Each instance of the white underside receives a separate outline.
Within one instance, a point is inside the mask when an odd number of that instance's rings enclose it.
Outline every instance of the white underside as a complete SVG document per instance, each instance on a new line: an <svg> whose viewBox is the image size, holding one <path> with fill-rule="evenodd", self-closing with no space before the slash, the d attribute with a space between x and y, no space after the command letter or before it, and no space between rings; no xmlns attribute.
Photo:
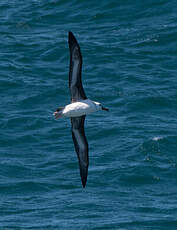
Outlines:
<svg viewBox="0 0 177 230"><path fill-rule="evenodd" d="M95 103L88 99L78 102L75 102L65 106L65 107L62 113L62 116L67 117L76 117L89 114L90 113L95 112L101 109L95 104Z"/></svg>

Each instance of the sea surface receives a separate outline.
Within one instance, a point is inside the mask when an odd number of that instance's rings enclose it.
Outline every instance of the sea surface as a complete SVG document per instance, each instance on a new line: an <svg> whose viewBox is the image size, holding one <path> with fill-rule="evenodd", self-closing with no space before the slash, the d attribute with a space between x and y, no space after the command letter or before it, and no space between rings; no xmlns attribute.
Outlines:
<svg viewBox="0 0 177 230"><path fill-rule="evenodd" d="M0 230L108 230L177 230L177 18L176 14L177 4L176 0L141 1L131 0L90 1L72 0L30 0L26 1L18 0L0 0L0 7ZM86 189L82 188L79 172L78 163L72 140L70 119L54 119L53 112L60 106L70 103L68 84L69 52L68 45L68 31L72 31L76 37L80 45L83 57L83 83L86 94L89 98L100 102L110 109L109 113L102 111L87 116L85 124L85 130L89 145L90 164Z"/></svg>

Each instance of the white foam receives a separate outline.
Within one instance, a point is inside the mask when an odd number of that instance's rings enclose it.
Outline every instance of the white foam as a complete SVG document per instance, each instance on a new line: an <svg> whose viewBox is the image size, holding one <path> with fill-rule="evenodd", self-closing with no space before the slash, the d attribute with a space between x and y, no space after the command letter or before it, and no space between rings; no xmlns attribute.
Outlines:
<svg viewBox="0 0 177 230"><path fill-rule="evenodd" d="M163 139L163 137L153 137L152 140L157 141L161 139Z"/></svg>

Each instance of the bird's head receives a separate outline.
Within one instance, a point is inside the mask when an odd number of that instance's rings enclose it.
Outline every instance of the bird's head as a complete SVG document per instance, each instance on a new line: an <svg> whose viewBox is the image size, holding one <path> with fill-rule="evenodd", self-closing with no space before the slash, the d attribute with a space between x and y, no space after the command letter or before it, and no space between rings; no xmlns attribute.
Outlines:
<svg viewBox="0 0 177 230"><path fill-rule="evenodd" d="M57 108L55 112L53 114L55 117L57 119L62 117L63 107L58 107L60 108Z"/></svg>
<svg viewBox="0 0 177 230"><path fill-rule="evenodd" d="M94 102L96 106L97 110L97 111L102 110L109 111L109 109L102 106L102 104L98 102Z"/></svg>

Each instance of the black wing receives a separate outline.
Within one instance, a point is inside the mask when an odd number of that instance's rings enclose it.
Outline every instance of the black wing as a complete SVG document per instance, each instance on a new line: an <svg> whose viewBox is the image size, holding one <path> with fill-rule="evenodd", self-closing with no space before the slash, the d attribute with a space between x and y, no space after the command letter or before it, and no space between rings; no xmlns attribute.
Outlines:
<svg viewBox="0 0 177 230"><path fill-rule="evenodd" d="M77 41L72 32L69 32L68 40L70 52L70 59L69 78L69 85L71 97L71 101L74 102L82 100L87 99L82 84L81 76L82 66L82 57L79 45Z"/></svg>
<svg viewBox="0 0 177 230"><path fill-rule="evenodd" d="M87 116L83 116L79 117L75 117L71 118L72 128L72 136L76 152L78 157L80 170L80 174L82 182L83 187L85 187L87 179L88 171L89 160L88 153L88 143L85 134L84 129L84 125L85 117Z"/></svg>

